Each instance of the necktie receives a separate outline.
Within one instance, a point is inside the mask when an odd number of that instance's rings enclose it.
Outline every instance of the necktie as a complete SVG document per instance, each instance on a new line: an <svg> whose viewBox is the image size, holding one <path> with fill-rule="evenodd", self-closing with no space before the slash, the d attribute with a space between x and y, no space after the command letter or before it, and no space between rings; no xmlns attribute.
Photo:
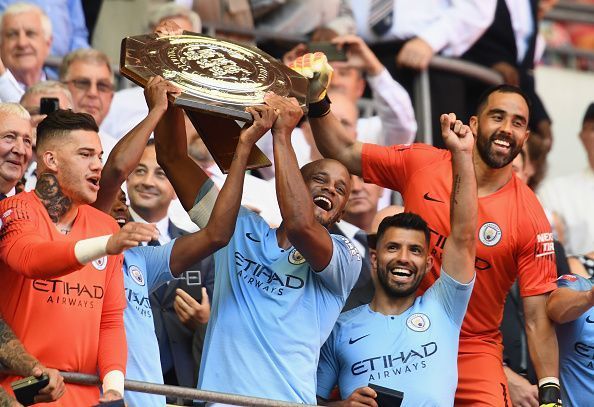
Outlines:
<svg viewBox="0 0 594 407"><path fill-rule="evenodd" d="M392 26L393 20L393 14L394 0L371 0L368 21L370 27L376 35L381 36L388 32Z"/></svg>

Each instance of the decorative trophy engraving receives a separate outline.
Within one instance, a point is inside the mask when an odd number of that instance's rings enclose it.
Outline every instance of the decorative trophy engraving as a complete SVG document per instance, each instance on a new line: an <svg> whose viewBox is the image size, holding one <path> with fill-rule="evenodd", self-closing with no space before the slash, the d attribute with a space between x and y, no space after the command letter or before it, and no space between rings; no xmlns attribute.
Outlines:
<svg viewBox="0 0 594 407"><path fill-rule="evenodd" d="M306 100L308 80L259 49L224 40L217 39L185 31L183 35L158 37L154 34L129 37L122 41L120 68L122 74L137 84L144 87L150 77L159 75L176 84L183 91L180 95L172 98L171 102L184 109L201 136L216 162L224 173L228 171L237 144L241 126L236 122L251 122L251 115L244 111L246 107L263 103L264 93L271 91L282 96L291 96L296 98L304 110L307 110ZM265 155L255 146L250 155L248 169L272 165Z"/></svg>

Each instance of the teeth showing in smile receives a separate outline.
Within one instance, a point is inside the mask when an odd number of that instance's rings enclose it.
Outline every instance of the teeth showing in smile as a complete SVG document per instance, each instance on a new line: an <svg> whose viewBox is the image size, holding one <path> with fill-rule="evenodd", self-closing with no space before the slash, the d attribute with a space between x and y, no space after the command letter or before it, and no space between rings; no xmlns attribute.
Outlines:
<svg viewBox="0 0 594 407"><path fill-rule="evenodd" d="M321 196L317 196L319 197L315 197L313 201L316 205L325 210L328 211L332 208L332 203L328 198Z"/></svg>
<svg viewBox="0 0 594 407"><path fill-rule="evenodd" d="M506 141L497 139L498 140L494 140L493 143L498 145L501 146L508 148L510 147L510 143Z"/></svg>
<svg viewBox="0 0 594 407"><path fill-rule="evenodd" d="M412 276L413 273L409 270L402 268L395 268L390 270L390 273L394 275L404 277L408 277Z"/></svg>
<svg viewBox="0 0 594 407"><path fill-rule="evenodd" d="M125 224L126 222L126 220L121 218L117 218L119 219L116 219L116 222L121 225Z"/></svg>

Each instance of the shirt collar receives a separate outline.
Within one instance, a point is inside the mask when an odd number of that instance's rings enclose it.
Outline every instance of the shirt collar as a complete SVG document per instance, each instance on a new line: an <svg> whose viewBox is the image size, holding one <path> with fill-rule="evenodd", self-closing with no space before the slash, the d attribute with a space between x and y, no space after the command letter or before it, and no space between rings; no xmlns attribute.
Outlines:
<svg viewBox="0 0 594 407"><path fill-rule="evenodd" d="M167 216L160 220L155 223L156 226L159 231L159 241L162 245L170 241L169 228L169 217ZM143 219L140 215L134 211L132 207L129 207L129 211L132 218L135 222L144 223L150 223Z"/></svg>

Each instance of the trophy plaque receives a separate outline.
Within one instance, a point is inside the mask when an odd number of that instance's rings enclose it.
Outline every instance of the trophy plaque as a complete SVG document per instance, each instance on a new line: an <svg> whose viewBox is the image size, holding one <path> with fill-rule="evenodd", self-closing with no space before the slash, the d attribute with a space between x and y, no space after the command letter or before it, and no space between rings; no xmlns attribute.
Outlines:
<svg viewBox="0 0 594 407"><path fill-rule="evenodd" d="M264 95L270 91L282 96L296 97L302 109L307 110L306 100L308 80L257 48L184 31L182 35L159 37L155 34L128 37L122 40L120 73L143 88L151 77L159 75L177 85L183 91L177 96L170 96L170 102L184 109L222 172L228 172L241 130L240 121L249 124L253 118L244 109L249 106L263 104ZM270 161L255 145L248 160L248 168L252 169L271 165Z"/></svg>

